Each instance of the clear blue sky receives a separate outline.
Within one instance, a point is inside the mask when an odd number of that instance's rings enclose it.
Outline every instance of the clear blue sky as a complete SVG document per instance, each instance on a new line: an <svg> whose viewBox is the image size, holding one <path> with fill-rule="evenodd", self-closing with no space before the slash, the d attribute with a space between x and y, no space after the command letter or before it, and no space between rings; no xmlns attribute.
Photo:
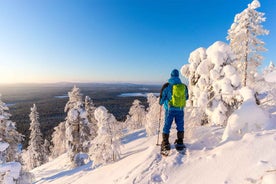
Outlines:
<svg viewBox="0 0 276 184"><path fill-rule="evenodd" d="M169 76L170 71L174 68L180 69L182 65L186 64L191 52L200 47L208 47L217 40L226 42L227 31L233 22L235 15L245 9L252 0L89 0L0 0L0 83L15 82L56 82L63 81L96 82L148 82L164 82ZM267 52L263 54L265 57L264 66L271 60L276 64L276 26L275 22L276 12L276 0L260 0L262 6L257 10L266 14L267 21L262 25L270 31L269 35L261 38L266 42Z"/></svg>

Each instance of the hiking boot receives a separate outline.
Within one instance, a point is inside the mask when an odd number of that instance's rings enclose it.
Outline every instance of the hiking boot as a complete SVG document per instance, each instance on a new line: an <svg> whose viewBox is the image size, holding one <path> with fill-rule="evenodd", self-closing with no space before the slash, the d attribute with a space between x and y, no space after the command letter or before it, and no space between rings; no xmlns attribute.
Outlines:
<svg viewBox="0 0 276 184"><path fill-rule="evenodd" d="M169 135L170 134L165 134L163 133L162 135L163 139L161 145L161 151L166 151L164 150L169 151L170 150Z"/></svg>
<svg viewBox="0 0 276 184"><path fill-rule="evenodd" d="M186 147L183 142L184 135L184 131L179 131L181 132L177 132L177 138L174 143L175 145L176 150L180 151L186 148Z"/></svg>

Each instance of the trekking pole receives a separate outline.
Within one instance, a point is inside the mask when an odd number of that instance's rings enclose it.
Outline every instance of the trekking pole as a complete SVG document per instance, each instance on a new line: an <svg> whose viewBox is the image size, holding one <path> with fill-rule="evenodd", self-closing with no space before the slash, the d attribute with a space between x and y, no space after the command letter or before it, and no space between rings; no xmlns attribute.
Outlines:
<svg viewBox="0 0 276 184"><path fill-rule="evenodd" d="M158 125L159 123L158 129L158 133L156 146L160 146L159 141L160 127L161 117L161 113L162 107L160 104L159 116Z"/></svg>

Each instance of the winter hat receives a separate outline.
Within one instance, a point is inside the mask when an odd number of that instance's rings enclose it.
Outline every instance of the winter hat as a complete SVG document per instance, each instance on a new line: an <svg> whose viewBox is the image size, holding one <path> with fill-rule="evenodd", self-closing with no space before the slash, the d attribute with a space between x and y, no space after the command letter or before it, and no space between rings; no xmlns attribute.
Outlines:
<svg viewBox="0 0 276 184"><path fill-rule="evenodd" d="M176 69L174 69L171 73L171 77L179 77L179 71Z"/></svg>

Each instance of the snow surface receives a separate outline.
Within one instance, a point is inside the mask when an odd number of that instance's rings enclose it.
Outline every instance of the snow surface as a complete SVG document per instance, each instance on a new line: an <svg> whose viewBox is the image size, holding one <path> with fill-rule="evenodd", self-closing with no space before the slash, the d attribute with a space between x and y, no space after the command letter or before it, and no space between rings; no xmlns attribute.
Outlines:
<svg viewBox="0 0 276 184"><path fill-rule="evenodd" d="M0 142L0 152L2 152L8 148L9 144L5 142Z"/></svg>
<svg viewBox="0 0 276 184"><path fill-rule="evenodd" d="M3 182L5 184L12 184L16 183L13 181L19 178L19 176L21 169L21 164L18 162L7 162L9 163L0 164L0 172L1 176L2 174L4 175Z"/></svg>
<svg viewBox="0 0 276 184"><path fill-rule="evenodd" d="M182 183L197 184L204 184L208 183L213 184L249 184L253 183L262 184L275 184L276 170L276 161L275 157L276 153L276 129L264 130L245 134L240 140L232 141L220 142L224 128L212 126L213 127L198 127L187 131L192 132L189 137L184 138L188 148L186 155L179 154L173 149L168 157L163 158L159 153L160 147L156 146L157 136L146 137L146 133L143 128L124 137L122 140L121 159L119 161L97 168L92 168L92 162L80 167L74 169L70 169L69 160L65 154L31 171L36 177L34 183L40 184L42 183L61 184L88 184L95 183L100 184L161 183L178 184ZM174 130L170 138L171 142L176 138Z"/></svg>

